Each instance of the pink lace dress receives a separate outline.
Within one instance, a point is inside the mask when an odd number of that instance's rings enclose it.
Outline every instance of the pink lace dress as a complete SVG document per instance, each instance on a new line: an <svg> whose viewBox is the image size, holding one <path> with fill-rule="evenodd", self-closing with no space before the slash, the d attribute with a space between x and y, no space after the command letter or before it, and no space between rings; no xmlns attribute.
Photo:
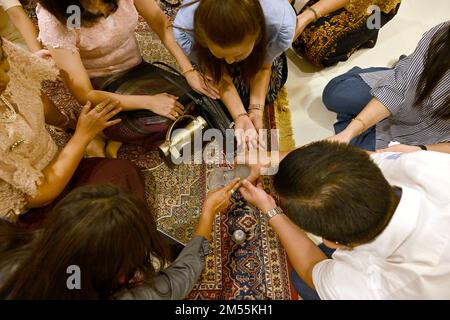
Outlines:
<svg viewBox="0 0 450 320"><path fill-rule="evenodd" d="M42 170L50 163L57 153L57 147L45 127L44 108L40 98L42 81L56 79L57 71L49 63L32 55L4 39L3 49L7 53L11 68L9 72L10 82L6 90L3 94L15 108L17 113L16 121L7 123L0 120L0 218L5 218L13 222L17 221L17 216L25 211L26 201L26 195L35 195L42 178ZM23 140L17 147L12 147L15 142Z"/></svg>
<svg viewBox="0 0 450 320"><path fill-rule="evenodd" d="M90 78L102 77L126 71L139 64L142 60L135 32L139 16L134 4L133 0L119 0L117 10L107 18L100 19L98 23L90 27L82 27L78 29L69 29L61 23L49 12L39 5L36 9L40 32L39 37L43 44L48 47L68 49L74 52L78 51Z"/></svg>

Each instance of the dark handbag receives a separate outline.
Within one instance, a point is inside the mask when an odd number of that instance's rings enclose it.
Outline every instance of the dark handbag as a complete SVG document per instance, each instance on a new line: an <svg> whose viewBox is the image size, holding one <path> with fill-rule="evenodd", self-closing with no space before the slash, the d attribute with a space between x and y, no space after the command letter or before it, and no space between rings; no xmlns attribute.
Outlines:
<svg viewBox="0 0 450 320"><path fill-rule="evenodd" d="M168 65L161 62L155 62L151 64L144 62L122 76L105 85L101 90L127 95L153 95L161 93L167 93L179 97L178 101L185 106L185 112L192 114L198 113L205 119L209 127L219 129L224 136L232 123L221 102L212 100L193 91L185 79L179 72ZM139 144L148 149L153 149L165 140L166 133L173 123L170 119L165 118L147 110L121 112L119 116L123 121L119 124L109 128L104 131L108 138L126 143ZM159 64L172 71L170 72L158 67Z"/></svg>
<svg viewBox="0 0 450 320"><path fill-rule="evenodd" d="M170 82L194 102L194 106L189 111L194 114L198 114L204 118L210 128L218 129L225 138L228 129L232 128L231 116L223 103L219 100L213 100L206 96L201 95L192 90L182 75L170 66L161 62L154 62L153 65L162 65L181 77L185 83L184 87L170 78L165 79Z"/></svg>

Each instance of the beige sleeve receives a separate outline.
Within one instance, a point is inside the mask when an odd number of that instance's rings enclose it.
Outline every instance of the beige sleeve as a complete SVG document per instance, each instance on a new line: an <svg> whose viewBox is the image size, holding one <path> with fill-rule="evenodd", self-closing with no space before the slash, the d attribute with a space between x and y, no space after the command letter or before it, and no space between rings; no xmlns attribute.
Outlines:
<svg viewBox="0 0 450 320"><path fill-rule="evenodd" d="M17 6L21 6L21 3L17 0L0 0L0 6L6 11L11 8Z"/></svg>

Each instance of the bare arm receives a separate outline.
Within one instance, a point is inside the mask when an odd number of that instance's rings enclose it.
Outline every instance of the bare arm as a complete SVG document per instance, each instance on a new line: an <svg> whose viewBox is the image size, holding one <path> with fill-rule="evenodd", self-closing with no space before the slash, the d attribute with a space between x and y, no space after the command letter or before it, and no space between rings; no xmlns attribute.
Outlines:
<svg viewBox="0 0 450 320"><path fill-rule="evenodd" d="M345 130L330 139L336 141L348 143L355 137L384 119L389 117L391 113L380 101L375 98L373 98L363 110L359 114L357 117L359 120L352 121Z"/></svg>
<svg viewBox="0 0 450 320"><path fill-rule="evenodd" d="M427 148L430 151L432 151L446 153L450 153L450 142L448 142L444 143L436 144L432 145L428 145Z"/></svg>
<svg viewBox="0 0 450 320"><path fill-rule="evenodd" d="M154 0L133 0L138 11L152 29L156 32L162 43L175 58L177 61L190 86L198 92L206 95L213 99L219 98L219 93L217 88L208 83L208 85L203 77L199 73L195 71L189 59L176 42L173 33L172 26L168 18L159 7Z"/></svg>
<svg viewBox="0 0 450 320"><path fill-rule="evenodd" d="M324 260L328 259L318 246L313 243L306 234L285 215L277 215L270 220L269 222L278 236L286 252L293 267L301 278L303 279L310 288L314 289L313 277L312 276L313 270L316 264Z"/></svg>
<svg viewBox="0 0 450 320"><path fill-rule="evenodd" d="M37 39L38 37L38 33L36 27L30 19L27 14L21 6L16 6L7 10L7 14L15 26L19 31L24 39L30 51L34 53L42 49L41 45Z"/></svg>
<svg viewBox="0 0 450 320"><path fill-rule="evenodd" d="M423 150L418 146L410 145L398 144L387 148L377 150L377 153L392 152L397 152L406 153L420 151ZM435 144L426 146L427 150L437 152L446 153L450 153L450 144L449 142L445 142L443 143Z"/></svg>
<svg viewBox="0 0 450 320"><path fill-rule="evenodd" d="M233 190L236 191L240 187L239 178L237 178L221 189L210 192L207 197L203 206L199 221L196 230L194 234L196 236L202 236L210 241L212 231L213 223L215 219L216 213L228 207L232 195L231 191Z"/></svg>
<svg viewBox="0 0 450 320"><path fill-rule="evenodd" d="M312 273L315 265L320 262L328 259L324 253L312 242L304 232L285 215L277 215L270 219L269 223L277 234L286 252L293 267L301 278L307 283L310 288L314 288L314 284L312 278ZM264 191L261 183L256 187L248 181L244 180L240 189L241 193L246 200L261 210L264 214L276 207L275 200Z"/></svg>
<svg viewBox="0 0 450 320"><path fill-rule="evenodd" d="M72 177L79 163L83 157L86 147L93 138L100 132L107 127L120 123L120 119L111 121L108 120L121 111L117 103L111 103L108 101L101 104L103 111L98 112L89 104L83 107L74 136L69 141L64 148L42 172L43 178L37 190L37 195L33 197L27 196L27 206L30 208L41 207L53 201L64 189Z"/></svg>
<svg viewBox="0 0 450 320"><path fill-rule="evenodd" d="M150 110L173 120L177 117L172 113L175 111L179 114L183 114L183 106L176 101L176 97L165 94L151 96L133 95L123 95L94 89L78 52L65 49L61 49L49 48L50 52L57 65L61 70L61 74L66 84L79 102L84 105L88 101L97 104L107 99L119 102L119 106L124 110L138 110L143 109Z"/></svg>
<svg viewBox="0 0 450 320"><path fill-rule="evenodd" d="M262 129L263 125L263 115L267 93L269 88L271 73L271 64L265 64L259 72L255 76L250 83L250 107L253 108L252 105L257 105L262 106L260 110L253 109L249 110L250 118L255 126L255 129L258 130Z"/></svg>
<svg viewBox="0 0 450 320"><path fill-rule="evenodd" d="M310 7L317 12L318 17L321 17L338 10L346 6L351 0L321 0ZM297 17L297 26L295 35L294 39L297 39L298 37L303 31L308 24L312 23L315 19L315 15L313 11L309 10L305 10L304 12Z"/></svg>

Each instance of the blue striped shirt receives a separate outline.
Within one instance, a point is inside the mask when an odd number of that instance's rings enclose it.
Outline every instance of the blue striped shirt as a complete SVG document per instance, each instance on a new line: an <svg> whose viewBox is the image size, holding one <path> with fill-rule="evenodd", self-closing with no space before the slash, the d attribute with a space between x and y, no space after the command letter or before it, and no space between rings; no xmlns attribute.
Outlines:
<svg viewBox="0 0 450 320"><path fill-rule="evenodd" d="M386 148L391 140L408 145L427 145L450 142L450 120L432 117L432 113L447 100L450 94L450 69L444 76L437 85L430 96L420 106L415 106L415 102L419 88L420 77L423 72L428 49L432 40L435 35L448 29L450 21L446 21L426 32L413 53L399 62L394 69L363 74L359 76L372 88L371 94L388 108L392 115L376 125L376 149Z"/></svg>

